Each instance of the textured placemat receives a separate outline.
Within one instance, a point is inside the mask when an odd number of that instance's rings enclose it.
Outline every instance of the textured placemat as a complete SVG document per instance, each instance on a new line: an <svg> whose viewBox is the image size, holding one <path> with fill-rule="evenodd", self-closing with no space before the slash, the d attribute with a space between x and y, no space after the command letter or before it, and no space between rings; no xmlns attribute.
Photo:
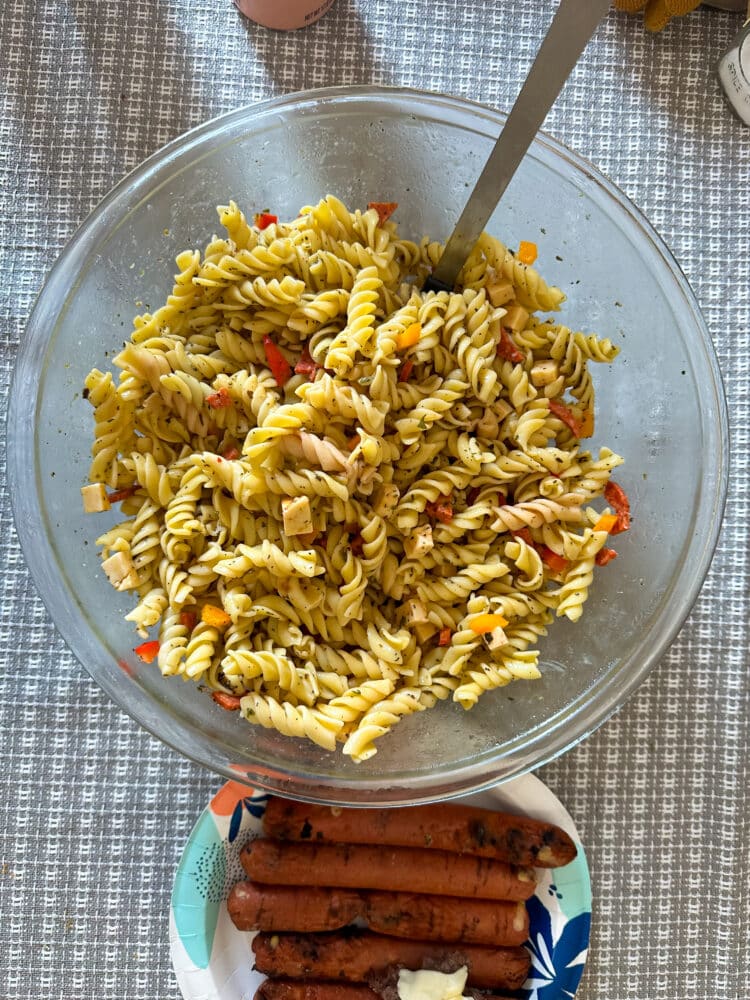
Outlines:
<svg viewBox="0 0 750 1000"><path fill-rule="evenodd" d="M748 620L750 616L747 510L750 497L748 455L750 133L729 114L715 79L714 63L740 24L737 16L701 10L654 38L625 15L612 15L598 33L546 123L549 130L606 171L650 217L680 260L705 311L727 381L733 436L732 483L725 526L713 568L691 618L661 665L620 714L575 751L541 773L571 811L590 852L596 900L591 955L580 994L583 1000L746 998L750 973L746 943L750 916L745 874L748 834ZM109 4L94 0L4 0L0 14L0 380L4 395L32 298L66 239L112 185L145 156L193 124L251 100L312 86L349 83L401 84L456 93L505 108L512 100L552 10L543 0L460 2L456 0L341 0L317 26L291 35L272 34L241 19L228 0L139 0ZM168 957L166 907L180 846L218 780L163 748L109 703L63 647L31 585L12 528L8 498L0 498L0 681L2 769L0 805L0 998L45 1000L95 997L162 1000L178 997Z"/></svg>

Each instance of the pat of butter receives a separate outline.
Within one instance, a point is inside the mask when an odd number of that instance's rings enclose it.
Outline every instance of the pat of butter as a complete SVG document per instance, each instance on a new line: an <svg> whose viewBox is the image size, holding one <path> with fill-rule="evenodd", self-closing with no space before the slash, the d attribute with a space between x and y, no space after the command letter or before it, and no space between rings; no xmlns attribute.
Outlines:
<svg viewBox="0 0 750 1000"><path fill-rule="evenodd" d="M451 974L430 970L407 971L402 969L399 973L398 984L398 995L401 1000L462 1000L463 996L462 992L466 982L468 973L467 967L463 966Z"/></svg>

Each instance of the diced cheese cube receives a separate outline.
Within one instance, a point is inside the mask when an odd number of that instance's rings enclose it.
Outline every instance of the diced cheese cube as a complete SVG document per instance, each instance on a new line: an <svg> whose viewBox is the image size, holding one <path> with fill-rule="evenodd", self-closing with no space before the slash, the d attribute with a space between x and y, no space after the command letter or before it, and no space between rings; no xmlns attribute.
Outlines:
<svg viewBox="0 0 750 1000"><path fill-rule="evenodd" d="M100 483L92 483L81 488L84 513L90 513L109 511L111 507L104 484Z"/></svg>
<svg viewBox="0 0 750 1000"><path fill-rule="evenodd" d="M410 536L404 539L404 549L405 553L408 558L417 558L429 552L434 546L432 535L432 529L430 525L424 525L415 529Z"/></svg>
<svg viewBox="0 0 750 1000"><path fill-rule="evenodd" d="M529 312L517 303L513 303L507 310L502 322L504 326L514 332L519 332L525 329L527 323L529 318Z"/></svg>
<svg viewBox="0 0 750 1000"><path fill-rule="evenodd" d="M553 358L539 361L533 365L530 374L530 380L534 386L539 387L548 385L554 381L559 376L559 369L558 364Z"/></svg>
<svg viewBox="0 0 750 1000"><path fill-rule="evenodd" d="M379 516L384 518L388 518L395 508L400 498L400 492L397 486L392 483L385 483L380 486L376 494L373 509L374 513Z"/></svg>
<svg viewBox="0 0 750 1000"><path fill-rule="evenodd" d="M486 286L486 293L491 303L495 307L499 307L504 305L514 298L514 289L512 283L506 279L497 279Z"/></svg>
<svg viewBox="0 0 750 1000"><path fill-rule="evenodd" d="M426 608L422 602L415 597L406 601L405 606L405 620L407 624L413 625L426 623L428 621Z"/></svg>
<svg viewBox="0 0 750 1000"><path fill-rule="evenodd" d="M490 651L496 650L507 644L507 638L503 628L497 627L490 632L485 634L483 638L485 644Z"/></svg>
<svg viewBox="0 0 750 1000"><path fill-rule="evenodd" d="M293 498L286 498L282 500L282 511L284 532L288 536L307 534L313 530L312 515L308 496L302 496Z"/></svg>
<svg viewBox="0 0 750 1000"><path fill-rule="evenodd" d="M422 623L418 623L413 626L413 631L416 636L418 642L423 645L438 631L437 627L431 622L426 622Z"/></svg>
<svg viewBox="0 0 750 1000"><path fill-rule="evenodd" d="M129 553L118 551L102 562L102 568L110 582L118 592L137 588L139 584L139 578Z"/></svg>

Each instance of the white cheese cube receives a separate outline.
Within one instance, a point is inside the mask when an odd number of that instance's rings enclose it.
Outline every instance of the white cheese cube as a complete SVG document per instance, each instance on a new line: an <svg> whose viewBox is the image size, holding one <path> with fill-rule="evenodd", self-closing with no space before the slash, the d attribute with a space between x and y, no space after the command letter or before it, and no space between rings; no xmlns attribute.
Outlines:
<svg viewBox="0 0 750 1000"><path fill-rule="evenodd" d="M302 535L313 531L313 524L309 498L305 496L291 498L282 499L282 510L284 531L287 536Z"/></svg>
<svg viewBox="0 0 750 1000"><path fill-rule="evenodd" d="M431 622L426 622L424 623L419 623L413 626L413 631L416 636L418 642L422 645L429 641L438 630L436 626Z"/></svg>
<svg viewBox="0 0 750 1000"><path fill-rule="evenodd" d="M512 283L506 279L497 279L486 286L486 293L491 303L495 307L499 307L504 305L514 298L514 289Z"/></svg>
<svg viewBox="0 0 750 1000"><path fill-rule="evenodd" d="M434 546L432 535L432 529L430 525L424 525L415 529L408 537L404 539L404 549L405 553L408 558L418 558L431 550Z"/></svg>
<svg viewBox="0 0 750 1000"><path fill-rule="evenodd" d="M507 644L507 638L503 628L497 627L488 633L484 634L483 639L486 646L490 651L498 649Z"/></svg>
<svg viewBox="0 0 750 1000"><path fill-rule="evenodd" d="M558 363L552 359L547 359L536 362L531 369L530 376L530 380L534 386L539 387L548 385L557 379L559 372Z"/></svg>
<svg viewBox="0 0 750 1000"><path fill-rule="evenodd" d="M428 621L426 608L422 602L416 598L412 598L405 603L405 622L411 625L424 624Z"/></svg>
<svg viewBox="0 0 750 1000"><path fill-rule="evenodd" d="M129 552L118 551L102 562L102 568L110 582L118 592L137 588L139 584L138 575Z"/></svg>
<svg viewBox="0 0 750 1000"><path fill-rule="evenodd" d="M529 312L516 302L513 305L509 306L502 320L502 325L514 332L519 332L525 329L527 323L529 318Z"/></svg>
<svg viewBox="0 0 750 1000"><path fill-rule="evenodd" d="M92 513L108 511L111 507L104 484L100 483L92 483L80 488L83 504L84 513Z"/></svg>

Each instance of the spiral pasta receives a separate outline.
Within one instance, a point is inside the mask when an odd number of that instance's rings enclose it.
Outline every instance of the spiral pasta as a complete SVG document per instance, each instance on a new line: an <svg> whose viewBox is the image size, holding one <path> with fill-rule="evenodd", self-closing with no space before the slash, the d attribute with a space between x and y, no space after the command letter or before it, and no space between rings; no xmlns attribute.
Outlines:
<svg viewBox="0 0 750 1000"><path fill-rule="evenodd" d="M117 590L132 590L137 603L127 616L143 639L156 632L160 672L199 682L248 721L365 761L376 752L378 741L403 719L449 698L469 710L487 690L540 676L538 642L556 616L578 621L599 565L614 557L604 546L617 517L586 506L606 493L621 456L602 446L594 457L583 445L594 429L592 363L612 363L618 351L612 342L535 315L559 308L565 296L498 241L484 233L472 252L454 292L418 290L444 251L439 242L406 240L374 209L351 211L331 194L286 224L267 214L254 226L233 201L217 210L226 234L177 257L178 274L164 306L136 318L130 340L114 360L120 378L93 368L84 392L95 412L90 483L82 489L85 510L108 510L111 488L125 519L98 538L105 572Z"/></svg>

